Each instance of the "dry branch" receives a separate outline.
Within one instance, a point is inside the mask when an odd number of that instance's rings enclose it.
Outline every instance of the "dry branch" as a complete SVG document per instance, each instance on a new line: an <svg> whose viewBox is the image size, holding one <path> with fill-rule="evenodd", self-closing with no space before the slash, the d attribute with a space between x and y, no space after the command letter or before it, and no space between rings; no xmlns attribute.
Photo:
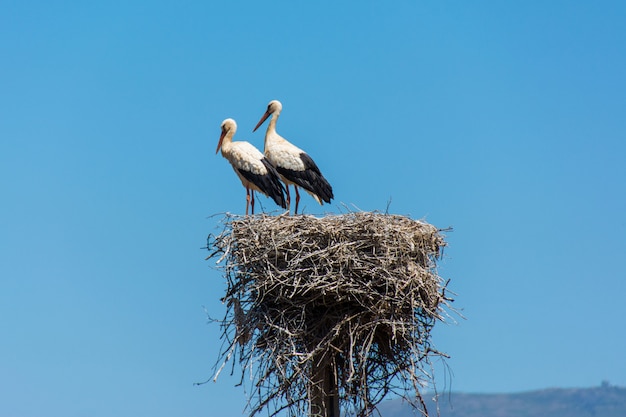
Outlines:
<svg viewBox="0 0 626 417"><path fill-rule="evenodd" d="M343 408L359 416L368 416L388 392L401 396L427 415L419 390L430 378L430 355L444 355L431 348L430 332L435 322L444 320L444 308L451 301L446 295L446 284L437 273L436 265L446 244L441 230L427 223L400 216L365 212L316 218L312 216L225 216L223 232L210 238L211 257L218 259L227 281L227 290L223 300L228 307L222 325L224 343L220 356L215 379L230 359L242 366L242 382L248 369L254 387L248 406L251 416L266 408L271 417L286 409L290 416L324 413L317 398L320 394L337 399ZM333 379L332 389L321 385L319 374Z"/></svg>

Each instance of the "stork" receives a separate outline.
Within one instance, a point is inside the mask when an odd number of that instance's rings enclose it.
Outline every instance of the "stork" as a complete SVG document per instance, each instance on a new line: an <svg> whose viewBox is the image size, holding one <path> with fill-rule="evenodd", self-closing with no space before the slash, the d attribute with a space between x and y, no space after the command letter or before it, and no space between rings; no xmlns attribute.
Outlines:
<svg viewBox="0 0 626 417"><path fill-rule="evenodd" d="M334 197L332 187L323 176L315 162L306 152L287 141L276 132L276 124L283 105L277 100L272 100L268 105L267 110L253 130L256 131L270 115L272 116L266 132L264 150L265 155L274 166L285 184L287 201L287 206L290 207L290 201L289 185L294 185L296 196L296 201L294 214L297 214L300 197L297 187L301 187L306 191L322 206L324 202L329 203Z"/></svg>
<svg viewBox="0 0 626 417"><path fill-rule="evenodd" d="M246 215L248 215L248 206L251 205L251 211L254 215L254 191L260 192L271 198L281 207L285 209L288 207L285 201L284 188L280 180L279 174L271 163L261 152L248 142L232 140L237 128L235 120L228 118L223 121L221 125L221 134L216 151L216 155L221 148L222 156L228 160L239 178L246 189Z"/></svg>

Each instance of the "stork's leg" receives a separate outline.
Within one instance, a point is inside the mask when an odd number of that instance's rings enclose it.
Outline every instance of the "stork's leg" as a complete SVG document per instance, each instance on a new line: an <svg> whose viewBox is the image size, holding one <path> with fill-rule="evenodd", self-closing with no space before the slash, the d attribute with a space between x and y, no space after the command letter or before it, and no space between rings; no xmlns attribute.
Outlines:
<svg viewBox="0 0 626 417"><path fill-rule="evenodd" d="M254 212L254 205L255 201L254 196L254 190L252 190L250 191L251 195L251 213L253 216Z"/></svg>
<svg viewBox="0 0 626 417"><path fill-rule="evenodd" d="M287 209L290 210L290 200L289 185L287 184L285 184L286 194L286 201Z"/></svg>
<svg viewBox="0 0 626 417"><path fill-rule="evenodd" d="M296 195L296 202L294 214L297 214L298 206L300 198L300 196L298 191L298 187L294 185L294 187Z"/></svg>
<svg viewBox="0 0 626 417"><path fill-rule="evenodd" d="M246 213L245 211L246 217L248 214L248 209L250 201L250 189L248 188L246 188Z"/></svg>

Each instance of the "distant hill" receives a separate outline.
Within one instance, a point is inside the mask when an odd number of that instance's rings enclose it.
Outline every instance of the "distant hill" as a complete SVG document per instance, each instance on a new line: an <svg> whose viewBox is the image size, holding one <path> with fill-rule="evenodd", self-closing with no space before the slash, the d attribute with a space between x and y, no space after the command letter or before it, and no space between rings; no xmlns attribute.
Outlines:
<svg viewBox="0 0 626 417"><path fill-rule="evenodd" d="M608 385L605 381L600 387L575 389L548 389L510 394L480 394L454 393L440 393L439 408L441 417L593 417L626 417L626 388ZM413 417L417 415L411 408L400 400L390 400L382 403L379 407L382 417ZM436 406L429 401L428 405L431 416L437 416Z"/></svg>

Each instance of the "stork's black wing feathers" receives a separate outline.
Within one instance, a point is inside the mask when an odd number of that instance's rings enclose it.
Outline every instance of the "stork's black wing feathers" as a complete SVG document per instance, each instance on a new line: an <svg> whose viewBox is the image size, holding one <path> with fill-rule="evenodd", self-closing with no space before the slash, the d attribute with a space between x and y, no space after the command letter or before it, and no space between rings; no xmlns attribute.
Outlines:
<svg viewBox="0 0 626 417"><path fill-rule="evenodd" d="M303 153L300 154L300 158L302 161L304 165L306 170L310 170L317 174L317 175L322 176L322 175L318 167L312 158L307 154L303 152Z"/></svg>
<svg viewBox="0 0 626 417"><path fill-rule="evenodd" d="M256 174L246 170L238 169L237 170L243 177L254 184L266 195L274 200L276 204L285 209L287 208L285 193L285 189L275 168L267 158L263 158L262 161L268 172L265 174Z"/></svg>
<svg viewBox="0 0 626 417"><path fill-rule="evenodd" d="M321 173L317 165L309 155L303 152L299 155L305 167L305 171L293 170L278 166L276 168L279 174L286 178L290 181L310 192L318 196L324 202L329 203L334 198L333 191L331 186Z"/></svg>

